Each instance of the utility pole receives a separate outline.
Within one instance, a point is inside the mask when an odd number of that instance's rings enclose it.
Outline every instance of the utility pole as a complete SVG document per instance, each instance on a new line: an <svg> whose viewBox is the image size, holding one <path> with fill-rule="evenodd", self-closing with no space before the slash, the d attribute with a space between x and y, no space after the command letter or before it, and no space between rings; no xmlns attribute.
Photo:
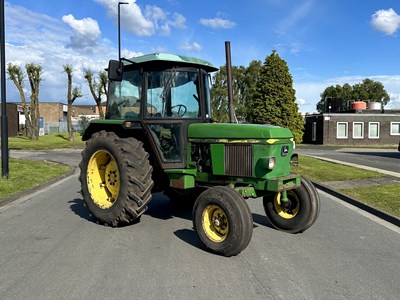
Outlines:
<svg viewBox="0 0 400 300"><path fill-rule="evenodd" d="M6 91L5 68L5 24L4 15L5 17L4 8L4 0L0 0L0 45L1 43L0 52L0 66L1 64L0 71L1 83L0 81L1 89L1 147L2 169L2 176L4 179L8 179L9 173L9 164L8 141L8 122L6 110Z"/></svg>
<svg viewBox="0 0 400 300"><path fill-rule="evenodd" d="M118 5L118 43L119 57L119 61L121 61L121 50L120 33L120 5L125 4L130 4L127 2L119 2Z"/></svg>

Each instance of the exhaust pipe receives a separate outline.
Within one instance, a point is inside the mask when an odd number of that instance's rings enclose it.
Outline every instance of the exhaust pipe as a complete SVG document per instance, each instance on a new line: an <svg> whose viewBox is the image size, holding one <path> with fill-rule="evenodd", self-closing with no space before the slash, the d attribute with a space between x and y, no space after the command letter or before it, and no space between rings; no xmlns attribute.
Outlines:
<svg viewBox="0 0 400 300"><path fill-rule="evenodd" d="M225 45L226 62L227 78L228 97L229 109L229 119L230 123L237 123L235 115L235 109L233 96L232 77L231 53L230 48L230 42L226 40Z"/></svg>

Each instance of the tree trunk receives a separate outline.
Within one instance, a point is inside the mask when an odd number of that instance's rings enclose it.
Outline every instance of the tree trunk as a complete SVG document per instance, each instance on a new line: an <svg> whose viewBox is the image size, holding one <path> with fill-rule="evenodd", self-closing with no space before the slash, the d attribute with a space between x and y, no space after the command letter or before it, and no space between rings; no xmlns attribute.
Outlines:
<svg viewBox="0 0 400 300"><path fill-rule="evenodd" d="M69 100L68 103L67 119L68 137L69 141L73 142L74 140L73 130L72 125L72 100Z"/></svg>

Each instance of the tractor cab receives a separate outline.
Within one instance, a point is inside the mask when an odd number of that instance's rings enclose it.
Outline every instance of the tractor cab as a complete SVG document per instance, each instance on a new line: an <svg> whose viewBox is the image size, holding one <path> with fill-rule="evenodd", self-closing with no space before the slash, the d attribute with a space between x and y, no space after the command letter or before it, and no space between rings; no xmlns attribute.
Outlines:
<svg viewBox="0 0 400 300"><path fill-rule="evenodd" d="M108 92L106 119L113 120L123 120L132 127L144 127L156 149L159 161L163 168L174 167L184 167L186 149L187 129L190 123L207 122L210 118L210 81L209 73L218 70L206 61L182 56L158 53L133 58L128 60L116 61L111 61L108 69L110 82Z"/></svg>

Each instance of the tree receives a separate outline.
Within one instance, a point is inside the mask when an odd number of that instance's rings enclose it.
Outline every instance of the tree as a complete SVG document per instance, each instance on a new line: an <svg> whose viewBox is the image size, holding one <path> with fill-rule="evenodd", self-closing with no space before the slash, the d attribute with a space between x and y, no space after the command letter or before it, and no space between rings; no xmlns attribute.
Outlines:
<svg viewBox="0 0 400 300"><path fill-rule="evenodd" d="M390 100L390 98L382 83L378 81L375 81L367 78L363 80L362 84L357 84L353 86L353 90L357 92L360 100L374 102L378 102L382 103L382 107L384 107Z"/></svg>
<svg viewBox="0 0 400 300"><path fill-rule="evenodd" d="M248 110L249 118L252 123L265 124L270 124L288 128L292 131L296 142L301 142L303 134L304 122L302 117L298 110L298 106L296 103L295 91L293 87L293 81L287 65L285 61L279 57L274 49L271 55L267 56L261 70L251 99L248 103Z"/></svg>
<svg viewBox="0 0 400 300"><path fill-rule="evenodd" d="M337 107L338 111L344 111L348 110L348 101L351 100L360 101L377 102L381 102L383 108L390 100L390 98L384 87L382 83L378 81L376 81L366 78L360 83L355 84L351 87L347 82L342 86L339 85L327 87L321 94L321 100L317 104L317 111L321 113L327 112L329 106L328 101L331 101L333 99L337 100L341 100L342 107Z"/></svg>
<svg viewBox="0 0 400 300"><path fill-rule="evenodd" d="M78 98L82 97L81 90L77 87L72 88L72 77L73 69L71 65L67 64L63 66L64 71L67 75L67 80L68 84L67 97L68 108L67 113L67 121L68 135L69 141L73 141L74 140L72 124L72 106L75 100Z"/></svg>
<svg viewBox="0 0 400 300"><path fill-rule="evenodd" d="M227 76L226 67L224 66L215 74L213 79L214 83L211 90L211 101L212 117L215 121L220 122L229 122L229 111L227 87Z"/></svg>
<svg viewBox="0 0 400 300"><path fill-rule="evenodd" d="M237 66L232 66L232 74L233 80L232 84L235 110L235 116L239 122L245 122L247 117L247 102L250 97L256 81L261 65L261 61L253 61L247 68L243 66L235 67ZM211 90L211 103L213 119L219 122L229 122L229 108L227 86L227 75L226 66L222 66L218 72L214 76L214 84Z"/></svg>
<svg viewBox="0 0 400 300"><path fill-rule="evenodd" d="M107 74L103 71L99 73L99 82L97 83L96 79L94 76L93 72L90 70L85 70L84 72L84 76L88 83L90 91L95 101L98 108L100 118L104 119L104 115L101 104L101 97L103 94L107 95L107 85L108 81Z"/></svg>
<svg viewBox="0 0 400 300"><path fill-rule="evenodd" d="M9 77L13 82L19 91L20 97L22 104L25 117L25 125L27 132L27 136L36 141L39 137L39 121L40 117L39 108L39 88L41 80L42 67L33 63L26 64L25 67L29 82L30 86L30 102L29 107L27 103L24 92L24 84L25 76L20 66L10 63L7 66L7 70Z"/></svg>

